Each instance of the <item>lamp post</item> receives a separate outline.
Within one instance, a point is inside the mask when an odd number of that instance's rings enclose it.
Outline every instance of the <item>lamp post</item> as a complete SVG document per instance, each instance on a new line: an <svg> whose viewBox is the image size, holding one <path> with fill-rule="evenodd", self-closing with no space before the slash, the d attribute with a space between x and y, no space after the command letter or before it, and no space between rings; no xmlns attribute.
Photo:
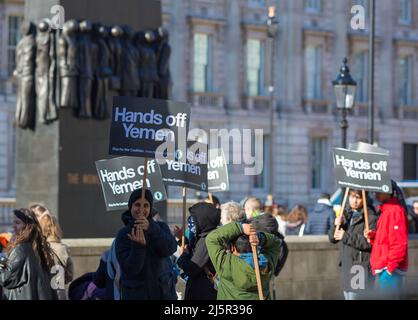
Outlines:
<svg viewBox="0 0 418 320"><path fill-rule="evenodd" d="M369 54L368 77L368 94L369 98L368 105L368 140L369 144L374 144L374 54L375 48L374 44L375 34L375 0L369 0L370 29L369 32Z"/></svg>
<svg viewBox="0 0 418 320"><path fill-rule="evenodd" d="M271 5L268 9L267 30L268 37L269 41L270 50L270 64L269 91L270 126L270 151L269 156L270 168L269 177L270 175L269 184L269 195L267 198L269 203L271 200L271 207L273 204L273 183L274 173L273 175L274 167L273 163L274 159L273 155L274 141L274 128L273 124L274 114L274 65L275 49L274 40L277 33L278 27L278 22L275 15L275 7Z"/></svg>
<svg viewBox="0 0 418 320"><path fill-rule="evenodd" d="M342 131L342 147L345 148L347 147L347 134L348 122L346 118L347 116L347 111L351 109L354 105L355 96L356 90L356 83L351 77L349 69L347 65L347 58L343 58L343 64L340 69L340 71L336 79L332 82L336 96L337 108L342 111L342 120L340 124Z"/></svg>

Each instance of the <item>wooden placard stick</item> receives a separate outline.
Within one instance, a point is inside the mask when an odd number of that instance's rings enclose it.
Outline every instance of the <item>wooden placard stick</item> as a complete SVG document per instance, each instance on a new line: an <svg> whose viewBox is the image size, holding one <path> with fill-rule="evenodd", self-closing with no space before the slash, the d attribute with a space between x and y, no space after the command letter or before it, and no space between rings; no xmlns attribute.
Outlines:
<svg viewBox="0 0 418 320"><path fill-rule="evenodd" d="M347 186L343 199L343 201L340 208L339 215L337 216L339 216L343 215L345 206L346 204L347 198L349 193L349 189ZM340 226L341 225L337 225L336 228L336 230L339 230Z"/></svg>
<svg viewBox="0 0 418 320"><path fill-rule="evenodd" d="M183 200L183 204L182 209L183 207L182 223L182 228L183 232L182 237L182 243L181 248L184 249L185 245L185 240L186 222L186 187L183 187L183 191L182 196Z"/></svg>
<svg viewBox="0 0 418 320"><path fill-rule="evenodd" d="M141 213L143 213L144 209L144 205L143 207L145 196L145 190L146 186L147 172L148 158L144 158L144 173L142 183L141 201L142 205L141 206Z"/></svg>
<svg viewBox="0 0 418 320"><path fill-rule="evenodd" d="M212 194L213 193L209 192L208 195L209 200L211 204L214 204Z"/></svg>
<svg viewBox="0 0 418 320"><path fill-rule="evenodd" d="M264 300L262 287L261 278L258 261L258 259L256 245L251 245L252 249L253 256L255 269L257 285L258 288L259 300Z"/></svg>
<svg viewBox="0 0 418 320"><path fill-rule="evenodd" d="M366 193L364 189L362 189L362 193L364 213L365 229L367 231L369 231L368 212L367 207Z"/></svg>

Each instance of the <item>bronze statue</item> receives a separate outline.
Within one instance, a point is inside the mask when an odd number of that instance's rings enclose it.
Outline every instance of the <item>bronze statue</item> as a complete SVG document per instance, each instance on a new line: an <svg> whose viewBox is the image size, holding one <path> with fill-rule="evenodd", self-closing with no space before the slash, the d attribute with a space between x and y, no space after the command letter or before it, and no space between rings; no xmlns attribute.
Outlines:
<svg viewBox="0 0 418 320"><path fill-rule="evenodd" d="M114 26L111 30L111 37L109 43L110 44L111 56L112 76L110 79L110 88L117 91L121 90L122 68L123 67L122 60L122 54L123 49L122 47L121 38L123 34L123 29L119 26Z"/></svg>
<svg viewBox="0 0 418 320"><path fill-rule="evenodd" d="M93 27L94 42L98 47L97 63L95 66L95 78L93 88L93 116L97 119L105 119L108 117L107 102L107 97L109 85L109 79L112 75L110 50L108 46L107 40L109 33L107 27L96 23Z"/></svg>
<svg viewBox="0 0 418 320"><path fill-rule="evenodd" d="M78 23L74 20L68 20L64 25L63 32L58 41L58 54L60 77L61 84L60 103L60 107L69 107L75 110L79 109L78 94L78 86L77 79L79 72L79 61L77 41Z"/></svg>
<svg viewBox="0 0 418 320"><path fill-rule="evenodd" d="M153 46L155 40L155 36L153 32L149 30L144 33L140 32L137 38L137 45L139 48L140 53L139 58L139 72L141 84L139 95L141 97L153 98L156 85L158 81L157 63L157 59L156 54L152 46Z"/></svg>
<svg viewBox="0 0 418 320"><path fill-rule="evenodd" d="M79 86L79 99L80 105L77 113L78 117L88 118L92 117L92 88L94 64L97 60L94 59L94 55L97 55L97 47L95 48L91 40L92 25L90 21L85 20L79 23L79 27L80 31L79 36L79 55L80 59L79 80L78 82Z"/></svg>
<svg viewBox="0 0 418 320"><path fill-rule="evenodd" d="M120 94L123 96L137 96L138 92L140 88L140 80L138 72L138 68L139 54L138 50L133 43L134 33L132 29L128 26L123 26L122 45L123 45L122 66L123 64L122 73L122 78Z"/></svg>
<svg viewBox="0 0 418 320"><path fill-rule="evenodd" d="M29 21L22 25L23 37L16 47L16 68L14 72L17 82L16 124L22 128L35 128L36 115L40 123L46 124L58 119L58 107L68 107L73 109L76 116L85 118L106 119L109 113L107 103L109 90L114 90L120 95L152 98L169 99L172 83L169 68L171 49L168 43L168 32L161 27L155 31L142 31L135 34L130 26L119 26L107 27L98 23L94 24L86 20L79 23L75 20L68 20L61 31L51 30L50 20L44 19L36 26Z"/></svg>
<svg viewBox="0 0 418 320"><path fill-rule="evenodd" d="M157 88L155 97L161 99L168 100L171 96L171 90L172 84L170 71L169 66L169 61L171 52L171 48L169 44L169 35L167 30L163 27L159 27L158 32L159 40L157 50L157 54L158 74L159 80L157 84Z"/></svg>
<svg viewBox="0 0 418 320"><path fill-rule="evenodd" d="M45 123L58 119L58 114L54 99L53 100L54 84L53 79L51 79L51 74L53 77L55 70L52 69L55 67L54 60L54 54L53 50L54 48L52 35L50 32L50 26L46 20L42 20L38 25L38 31L36 37L36 71L35 69L36 87L37 108L38 122Z"/></svg>
<svg viewBox="0 0 418 320"><path fill-rule="evenodd" d="M35 40L36 28L32 22L24 22L21 27L22 34L22 38L19 42L16 48L16 70L13 71L17 81L16 106L16 122L18 126L25 129L27 128L34 129L35 125L36 100L35 95L35 73L36 39Z"/></svg>

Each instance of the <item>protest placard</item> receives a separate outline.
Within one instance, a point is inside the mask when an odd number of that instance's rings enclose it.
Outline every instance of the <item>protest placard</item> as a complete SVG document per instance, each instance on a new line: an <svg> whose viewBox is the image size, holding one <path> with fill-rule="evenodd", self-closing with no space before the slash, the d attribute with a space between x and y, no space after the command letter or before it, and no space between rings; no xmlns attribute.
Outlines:
<svg viewBox="0 0 418 320"><path fill-rule="evenodd" d="M165 141L186 141L190 116L190 109L186 103L163 100L132 97L114 97L109 142L109 154L114 155L120 155L153 158L157 158L156 149Z"/></svg>
<svg viewBox="0 0 418 320"><path fill-rule="evenodd" d="M209 149L208 170L208 192L223 192L229 190L229 181L227 164L225 158L224 154L222 149Z"/></svg>
<svg viewBox="0 0 418 320"><path fill-rule="evenodd" d="M165 164L160 164L163 180L166 185L170 185L181 186L197 190L204 191L208 191L208 171L207 167L208 155L208 148L207 144L196 142L189 142L187 144L187 150L185 155L180 149L176 151L175 160L165 160Z"/></svg>
<svg viewBox="0 0 418 320"><path fill-rule="evenodd" d="M98 175L101 183L106 205L107 211L126 209L130 195L133 191L142 187L145 169L144 164L144 159L139 157L119 157L114 159L104 160L100 160L95 162ZM165 201L167 198L166 192L159 166L155 159L147 160L147 175L145 181L146 188L150 190L153 194L155 202Z"/></svg>
<svg viewBox="0 0 418 320"><path fill-rule="evenodd" d="M354 151L340 148L336 148L334 152L334 164L336 176L336 180L339 186L368 191L377 192L391 193L392 189L388 163L389 159L388 153L377 153Z"/></svg>

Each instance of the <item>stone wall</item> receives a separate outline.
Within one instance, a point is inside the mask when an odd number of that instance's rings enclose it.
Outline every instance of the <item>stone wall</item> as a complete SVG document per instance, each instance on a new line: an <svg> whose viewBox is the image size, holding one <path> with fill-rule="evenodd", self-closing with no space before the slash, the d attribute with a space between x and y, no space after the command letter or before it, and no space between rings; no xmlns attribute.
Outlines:
<svg viewBox="0 0 418 320"><path fill-rule="evenodd" d="M327 236L305 236L300 238L292 236L286 239L289 246L289 254L287 262L280 275L275 281L276 294L276 298L285 300L290 299L313 299L317 300L332 299L343 299L340 282L340 277L338 265L338 255L337 246L329 243ZM70 246L75 266L75 278L87 272L91 272L97 269L100 260L100 256L110 245L113 239L69 239L63 241ZM409 242L409 270L404 280L405 288L405 298L412 299L412 298L418 299L418 236L412 236ZM178 291L184 291L182 281L178 280Z"/></svg>

